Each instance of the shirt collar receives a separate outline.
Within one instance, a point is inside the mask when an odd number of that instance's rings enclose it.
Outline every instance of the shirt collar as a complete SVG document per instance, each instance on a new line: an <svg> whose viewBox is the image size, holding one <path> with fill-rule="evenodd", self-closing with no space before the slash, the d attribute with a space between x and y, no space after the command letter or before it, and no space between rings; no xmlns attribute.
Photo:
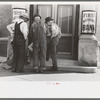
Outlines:
<svg viewBox="0 0 100 100"><path fill-rule="evenodd" d="M23 19L19 19L17 22L17 23L24 22L24 20Z"/></svg>

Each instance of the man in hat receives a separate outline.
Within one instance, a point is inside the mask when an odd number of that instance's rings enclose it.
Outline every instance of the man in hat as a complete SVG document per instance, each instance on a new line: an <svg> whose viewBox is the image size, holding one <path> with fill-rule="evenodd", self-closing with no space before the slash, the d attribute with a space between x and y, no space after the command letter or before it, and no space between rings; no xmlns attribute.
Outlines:
<svg viewBox="0 0 100 100"><path fill-rule="evenodd" d="M27 14L25 13L19 16L19 20L17 21L15 25L15 29L13 43L12 42L13 46L13 53L14 53L13 57L12 68L12 72L23 72L25 57L25 45L28 33L28 30L27 23L26 23L29 19Z"/></svg>
<svg viewBox="0 0 100 100"><path fill-rule="evenodd" d="M41 16L37 14L35 16L34 14L33 20L33 24L31 26L30 34L32 38L33 44L33 71L40 72L44 72L42 71L46 70L46 66L45 68L46 64L46 29L45 24L42 20L41 22ZM39 62L40 60L40 64L39 66Z"/></svg>
<svg viewBox="0 0 100 100"><path fill-rule="evenodd" d="M48 18L45 18L45 21L47 29L47 49L46 60L48 61L51 56L53 67L52 65L52 70L55 71L57 71L57 59L56 48L58 44L59 40L59 39L61 36L61 30L57 24L52 21L54 20L50 17L46 17Z"/></svg>
<svg viewBox="0 0 100 100"><path fill-rule="evenodd" d="M11 24L7 25L7 30L8 30L10 34L9 33L8 39L7 52L7 59L6 63L11 66L12 64L13 56L13 52L12 43L14 35L15 24L18 20L18 18L14 19L13 18L13 22ZM10 67L9 66L9 68L10 68Z"/></svg>

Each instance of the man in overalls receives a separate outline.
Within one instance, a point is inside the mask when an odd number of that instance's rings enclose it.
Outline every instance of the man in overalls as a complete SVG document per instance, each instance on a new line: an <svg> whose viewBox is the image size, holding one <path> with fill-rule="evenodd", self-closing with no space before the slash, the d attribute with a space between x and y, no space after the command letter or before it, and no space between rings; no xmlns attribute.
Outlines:
<svg viewBox="0 0 100 100"><path fill-rule="evenodd" d="M59 26L55 23L54 23L52 18L50 17L49 17L45 18L45 20L47 31L47 35L46 33L47 39L47 49L46 60L48 61L51 56L53 66L52 67L52 71L57 71L58 66L57 65L57 59L56 48L58 44L59 40L59 39L61 36L61 30Z"/></svg>
<svg viewBox="0 0 100 100"><path fill-rule="evenodd" d="M45 68L46 64L46 29L45 24L42 20L41 22L41 16L37 14L35 16L34 14L33 21L34 21L32 25L31 26L30 34L32 38L33 44L33 71L40 72L44 72L42 71L46 70L46 66ZM39 66L39 62L40 60L40 64Z"/></svg>
<svg viewBox="0 0 100 100"><path fill-rule="evenodd" d="M12 68L12 72L23 72L25 57L25 45L28 33L28 30L27 23L26 23L29 19L27 14L25 13L19 16L19 20L16 22L15 27L15 32L13 42L12 41L13 47L13 53L14 53L13 57Z"/></svg>

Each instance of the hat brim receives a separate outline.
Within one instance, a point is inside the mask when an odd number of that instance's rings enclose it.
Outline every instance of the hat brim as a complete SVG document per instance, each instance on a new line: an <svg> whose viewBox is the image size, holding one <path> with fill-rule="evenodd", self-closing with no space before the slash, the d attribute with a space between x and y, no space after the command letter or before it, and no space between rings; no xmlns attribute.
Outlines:
<svg viewBox="0 0 100 100"><path fill-rule="evenodd" d="M51 19L47 21L44 22L46 23L55 19Z"/></svg>
<svg viewBox="0 0 100 100"><path fill-rule="evenodd" d="M26 16L20 16L20 18L23 18L28 20L30 19Z"/></svg>

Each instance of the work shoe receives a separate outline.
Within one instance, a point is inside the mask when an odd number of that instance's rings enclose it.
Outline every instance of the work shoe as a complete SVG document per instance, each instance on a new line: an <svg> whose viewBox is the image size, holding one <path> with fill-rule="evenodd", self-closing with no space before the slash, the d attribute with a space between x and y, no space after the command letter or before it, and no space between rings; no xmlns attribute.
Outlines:
<svg viewBox="0 0 100 100"><path fill-rule="evenodd" d="M16 70L14 69L12 69L11 72L16 72Z"/></svg>
<svg viewBox="0 0 100 100"><path fill-rule="evenodd" d="M17 69L16 73L23 73L24 71L23 70L19 71Z"/></svg>
<svg viewBox="0 0 100 100"><path fill-rule="evenodd" d="M47 70L45 69L47 68L43 67L41 68L41 72L43 72Z"/></svg>
<svg viewBox="0 0 100 100"><path fill-rule="evenodd" d="M56 67L52 67L52 71L57 71L59 69Z"/></svg>
<svg viewBox="0 0 100 100"><path fill-rule="evenodd" d="M32 69L37 70L38 68L38 66L36 66Z"/></svg>
<svg viewBox="0 0 100 100"><path fill-rule="evenodd" d="M34 70L34 72L39 73L45 72L43 70L37 69L38 70Z"/></svg>
<svg viewBox="0 0 100 100"><path fill-rule="evenodd" d="M47 68L43 67L40 69L45 71L46 69Z"/></svg>
<svg viewBox="0 0 100 100"><path fill-rule="evenodd" d="M38 66L36 66L32 68L32 72L38 72L39 69Z"/></svg>
<svg viewBox="0 0 100 100"><path fill-rule="evenodd" d="M43 67L41 68L40 66L35 72L40 73L42 73L47 70L45 69L47 68Z"/></svg>

